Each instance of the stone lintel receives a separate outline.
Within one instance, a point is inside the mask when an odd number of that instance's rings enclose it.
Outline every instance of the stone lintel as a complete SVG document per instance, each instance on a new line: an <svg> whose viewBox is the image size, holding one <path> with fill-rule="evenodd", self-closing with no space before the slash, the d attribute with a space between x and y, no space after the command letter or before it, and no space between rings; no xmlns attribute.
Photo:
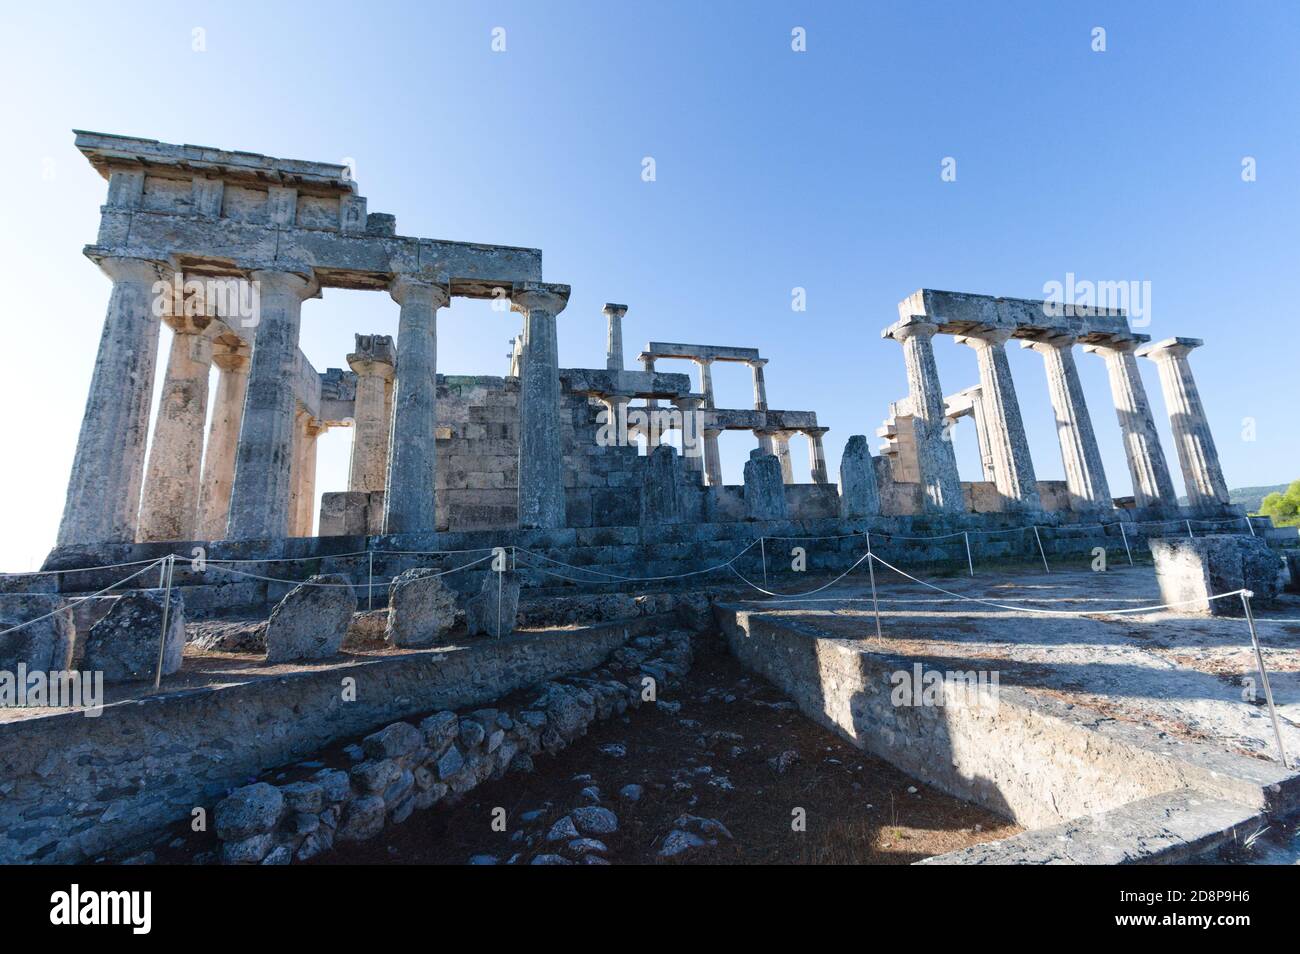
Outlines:
<svg viewBox="0 0 1300 954"><path fill-rule="evenodd" d="M650 399L670 399L691 394L692 386L690 375L677 373L575 368L563 369L559 372L562 383L570 392L600 398L616 395L628 395L633 398Z"/></svg>
<svg viewBox="0 0 1300 954"><path fill-rule="evenodd" d="M639 360L669 358L703 361L731 361L749 363L760 359L759 349L725 346L656 342L647 343L645 350L638 355Z"/></svg>
<svg viewBox="0 0 1300 954"><path fill-rule="evenodd" d="M921 288L898 304L900 323L911 318L920 318L936 324L940 332L948 334L963 334L978 328L1007 328L1016 337L1030 337L1038 333L1069 333L1077 339L1093 337L1132 336L1123 309L1090 308L1037 299L1008 298Z"/></svg>

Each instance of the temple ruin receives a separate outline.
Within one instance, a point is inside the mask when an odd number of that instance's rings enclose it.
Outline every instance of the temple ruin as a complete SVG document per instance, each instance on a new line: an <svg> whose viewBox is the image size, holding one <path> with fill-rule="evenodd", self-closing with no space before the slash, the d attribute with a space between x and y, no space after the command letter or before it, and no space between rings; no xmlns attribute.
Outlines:
<svg viewBox="0 0 1300 954"><path fill-rule="evenodd" d="M559 367L557 319L567 306L568 286L544 280L540 250L400 236L393 215L369 211L346 167L78 131L75 145L109 183L98 238L84 251L114 282L58 537L59 547L197 540L270 540L313 536L317 437L329 428L350 426L354 438L348 486L322 495L319 536L421 534L451 531L630 526L656 517L638 501L648 452L673 431L680 436L683 513L664 515L665 521L720 522L743 519L743 488L724 486L717 444L722 430L749 431L762 453L777 456L792 518L834 517L843 509L828 474L816 412L768 407L763 356L754 348L650 341L637 357L641 371L625 370L622 326L628 305L606 304L607 362L603 370ZM887 440L875 467L883 515L1062 512L1095 516L1114 507L1075 364L1074 345L1106 360L1135 494L1120 504L1138 519L1175 513L1178 504L1135 358L1156 361L1192 512L1202 516L1227 513L1227 489L1187 356L1201 341L1179 338L1151 343L1120 312L1100 309L1058 318L1048 302L923 290L899 302L899 319L881 334L901 344L909 388L879 433ZM316 371L297 347L303 304L331 287L387 291L400 310L397 337L358 333L346 367ZM437 312L455 296L502 300L522 316L504 377L437 375ZM1066 477L1063 483L1037 481L1004 348L1012 338L1043 355ZM980 383L945 399L932 354L932 337L948 333L977 352ZM710 372L715 361L745 363L753 373L753 408L717 408ZM962 484L946 427L967 413L975 418L984 480ZM161 323L173 329L157 419L148 420ZM794 484L789 443L798 434L807 442L812 484ZM668 359L695 363L699 380L656 369ZM617 440L597 440L602 421L615 423ZM207 394L210 366L220 369L215 395Z"/></svg>

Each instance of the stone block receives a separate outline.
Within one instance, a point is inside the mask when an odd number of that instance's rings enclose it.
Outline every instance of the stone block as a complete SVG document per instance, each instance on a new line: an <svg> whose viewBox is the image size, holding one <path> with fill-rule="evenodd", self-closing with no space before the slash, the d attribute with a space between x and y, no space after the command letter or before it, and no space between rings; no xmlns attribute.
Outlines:
<svg viewBox="0 0 1300 954"><path fill-rule="evenodd" d="M266 635L268 664L299 659L319 659L335 655L339 652L357 606L356 596L349 580L341 574L316 575L291 590L271 612Z"/></svg>
<svg viewBox="0 0 1300 954"><path fill-rule="evenodd" d="M115 603L106 616L92 627L86 641L83 668L90 671L103 671L105 682L114 682L153 678L158 664L160 639L163 645L162 675L180 670L185 639L184 602L178 590L172 589L165 638L162 631L164 590L152 589L124 595Z"/></svg>
<svg viewBox="0 0 1300 954"><path fill-rule="evenodd" d="M513 632L516 624L521 583L519 576L515 571L507 571L503 573L491 572L484 574L479 593L466 603L466 622L469 636L484 633L495 638L506 636Z"/></svg>
<svg viewBox="0 0 1300 954"><path fill-rule="evenodd" d="M1279 557L1262 540L1249 536L1214 534L1194 538L1174 537L1149 539L1148 544L1153 556L1162 602L1185 604L1174 609L1178 612L1202 613L1215 616L1243 616L1244 609L1239 596L1209 601L1209 596L1245 589L1253 591L1253 605L1266 605L1276 598L1281 586L1281 569Z"/></svg>
<svg viewBox="0 0 1300 954"><path fill-rule="evenodd" d="M60 597L52 595L19 595L11 594L0 595L0 631L12 629L25 623L30 624L0 636L0 670L15 673L19 664L24 665L28 672L62 670L69 667L76 632L73 624L72 611Z"/></svg>
<svg viewBox="0 0 1300 954"><path fill-rule="evenodd" d="M878 515L882 510L874 465L866 437L862 435L854 435L849 438L841 458L840 473L840 515L847 519Z"/></svg>
<svg viewBox="0 0 1300 954"><path fill-rule="evenodd" d="M746 515L749 520L784 520L788 514L783 477L779 461L775 455L763 453L761 449L754 449L744 467L744 498Z"/></svg>
<svg viewBox="0 0 1300 954"><path fill-rule="evenodd" d="M389 611L385 637L389 644L400 647L415 647L442 644L455 621L456 609L455 592L442 581L436 570L425 568L415 568L403 572L392 581L389 590Z"/></svg>

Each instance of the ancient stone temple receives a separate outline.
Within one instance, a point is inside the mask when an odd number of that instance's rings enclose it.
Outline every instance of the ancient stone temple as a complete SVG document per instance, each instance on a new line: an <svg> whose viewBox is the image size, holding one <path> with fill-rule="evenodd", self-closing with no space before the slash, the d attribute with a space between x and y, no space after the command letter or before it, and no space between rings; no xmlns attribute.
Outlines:
<svg viewBox="0 0 1300 954"><path fill-rule="evenodd" d="M370 211L347 167L79 131L76 146L109 183L98 236L84 253L114 281L57 541L60 548L176 541L273 541L298 538L745 522L773 513L793 521L878 516L1067 513L1093 517L1115 510L1075 362L1075 344L1107 363L1133 484L1133 517L1168 514L1177 504L1135 357L1156 361L1192 506L1199 515L1225 510L1227 489L1188 361L1192 338L1149 343L1115 310L1056 318L1046 302L921 290L899 304L899 319L881 333L902 345L909 393L890 407L881 459L853 443L852 502L830 480L816 413L769 407L764 358L757 348L650 341L627 370L623 342L630 306L611 302L602 309L608 356L604 368L560 368L558 337L570 290L544 277L540 250L399 235L393 215ZM455 296L505 300L520 319L504 376L448 377L437 371L437 314ZM335 287L389 294L398 313L396 338L359 331L344 366L317 371L298 348L306 304ZM1005 351L1012 338L1042 354L1066 480L1038 481ZM761 458L774 457L784 501L746 504L747 485L725 485L718 448L722 431L747 431ZM976 351L979 383L945 397L931 349L935 334L947 334ZM324 489L317 515L316 442L321 432L350 427L353 441L347 487ZM753 407L718 408L711 379L714 362L744 363L753 375ZM948 430L963 415L975 419L983 480L961 482ZM806 442L811 483L794 483L791 438ZM650 465L648 453L666 441L679 448L680 466ZM642 498L647 486L674 505L662 515ZM156 355L163 322L174 332L161 369ZM163 375L161 404L151 422L149 406L157 375ZM670 361L693 363L697 377L662 369ZM218 368L216 391L208 395L211 366ZM664 475L675 475L681 486L664 490Z"/></svg>

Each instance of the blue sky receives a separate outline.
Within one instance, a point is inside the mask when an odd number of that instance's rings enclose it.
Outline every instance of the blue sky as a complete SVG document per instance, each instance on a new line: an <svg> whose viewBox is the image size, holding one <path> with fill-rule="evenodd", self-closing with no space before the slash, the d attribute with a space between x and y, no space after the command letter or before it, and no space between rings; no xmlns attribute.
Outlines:
<svg viewBox="0 0 1300 954"><path fill-rule="evenodd" d="M1300 68L1294 49L1300 10L1295 4L841 3L320 3L11 6L0 39L6 196L0 234L8 337L0 380L9 466L0 469L6 523L0 568L28 568L52 545L109 287L79 249L93 239L105 185L72 147L72 127L326 161L352 158L370 210L396 213L400 234L541 247L546 278L574 286L559 328L562 365L603 365L603 302L629 303L625 332L629 362L648 339L754 346L765 353L771 406L818 411L832 475L849 434L872 434L906 386L899 347L878 337L902 298L919 287L1041 298L1045 282L1080 279L1151 282L1151 335L1204 337L1192 359L1231 487L1300 477L1295 381ZM342 365L355 331L396 333L397 307L386 295L332 291L304 306L302 347L318 368ZM439 319L439 371L501 374L518 317L459 301ZM1040 479L1061 479L1062 470L1040 356L1014 349L1011 360ZM1114 494L1130 491L1101 360L1077 355ZM974 352L939 338L936 357L948 393L977 382ZM317 490L345 489L349 434L339 430L323 437ZM749 406L749 369L726 364L714 369L720 406ZM736 432L722 438L725 478L735 483L752 442ZM979 476L968 424L957 436L963 478ZM1165 411L1152 365L1143 370L1161 426ZM793 287L807 289L807 311L790 310ZM791 51L792 28L807 30L807 52ZM1258 181L1242 182L1242 158L1255 158ZM807 480L806 452L795 439L796 474ZM492 28L505 28L506 52L491 51ZM641 181L643 157L655 158L657 181ZM957 181L940 179L943 158L956 159ZM1092 51L1092 28L1106 29L1106 52Z"/></svg>

